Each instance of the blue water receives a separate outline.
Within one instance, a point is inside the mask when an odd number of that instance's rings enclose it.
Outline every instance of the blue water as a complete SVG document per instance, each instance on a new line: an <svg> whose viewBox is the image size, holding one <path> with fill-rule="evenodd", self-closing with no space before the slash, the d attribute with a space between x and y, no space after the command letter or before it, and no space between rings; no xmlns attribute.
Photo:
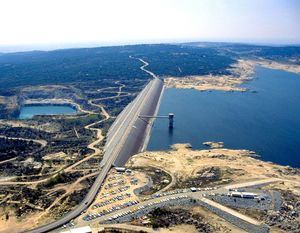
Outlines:
<svg viewBox="0 0 300 233"><path fill-rule="evenodd" d="M257 67L254 80L243 85L258 93L248 92L224 92L218 91L206 92L202 92L195 90L173 89L167 89L164 94L159 112L160 115L165 115L171 112L175 114L174 128L172 132L168 130L168 122L165 120L156 120L152 132L148 147L149 150L167 150L173 143L191 143L194 149L206 148L201 144L206 141L223 141L226 148L253 150L260 155L262 160L269 161L284 165L289 165L295 167L300 167L300 75L294 74L288 72Z"/></svg>
<svg viewBox="0 0 300 233"><path fill-rule="evenodd" d="M76 109L72 108L71 106L63 105L37 105L33 106L23 106L20 111L19 119L29 119L36 115L65 115L76 114Z"/></svg>

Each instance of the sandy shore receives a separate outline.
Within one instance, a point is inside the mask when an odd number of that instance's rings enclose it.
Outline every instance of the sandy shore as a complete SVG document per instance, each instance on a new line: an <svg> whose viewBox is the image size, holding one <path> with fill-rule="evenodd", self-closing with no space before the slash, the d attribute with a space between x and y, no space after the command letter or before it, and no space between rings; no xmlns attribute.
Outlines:
<svg viewBox="0 0 300 233"><path fill-rule="evenodd" d="M250 62L255 65L259 65L267 68L274 69L282 70L295 73L300 74L300 65L286 64L273 61L261 59L262 60L255 60Z"/></svg>
<svg viewBox="0 0 300 233"><path fill-rule="evenodd" d="M218 90L225 91L247 91L247 89L240 86L242 84L246 82L251 80L254 73L255 66L261 66L272 69L277 69L300 74L300 65L285 64L263 59L256 60L239 60L229 71L233 74L229 75L217 75L213 76L211 75L197 76L175 77L168 77L164 79L166 87L170 88L189 89L194 89L202 91Z"/></svg>
<svg viewBox="0 0 300 233"><path fill-rule="evenodd" d="M239 60L230 70L232 73L232 75L222 75L214 76L210 75L198 76L188 76L183 78L175 77L171 77L165 78L165 85L170 88L194 89L202 91L212 90L231 91L246 91L247 89L239 86L243 83L252 79L252 75L254 74L254 67L253 63L245 60Z"/></svg>

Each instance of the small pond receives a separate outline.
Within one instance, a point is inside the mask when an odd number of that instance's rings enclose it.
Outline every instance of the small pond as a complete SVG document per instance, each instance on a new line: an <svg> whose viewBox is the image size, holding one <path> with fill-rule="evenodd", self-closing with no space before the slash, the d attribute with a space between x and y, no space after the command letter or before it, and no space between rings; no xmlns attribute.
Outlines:
<svg viewBox="0 0 300 233"><path fill-rule="evenodd" d="M33 116L38 115L70 115L75 114L78 112L77 111L74 107L67 105L52 105L48 104L50 105L26 105L21 107L19 117L18 115L18 119L31 119Z"/></svg>

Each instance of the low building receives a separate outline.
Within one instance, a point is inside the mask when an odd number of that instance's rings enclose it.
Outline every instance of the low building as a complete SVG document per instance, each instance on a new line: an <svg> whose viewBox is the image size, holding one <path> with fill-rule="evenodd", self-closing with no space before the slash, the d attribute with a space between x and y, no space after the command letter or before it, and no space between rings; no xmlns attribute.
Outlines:
<svg viewBox="0 0 300 233"><path fill-rule="evenodd" d="M228 196L239 198L242 198L253 199L257 197L258 195L254 193L247 192L243 192L233 191L231 192L230 193L229 191Z"/></svg>
<svg viewBox="0 0 300 233"><path fill-rule="evenodd" d="M236 191L229 193L228 196L240 198L242 198L242 194L239 192L234 192Z"/></svg>

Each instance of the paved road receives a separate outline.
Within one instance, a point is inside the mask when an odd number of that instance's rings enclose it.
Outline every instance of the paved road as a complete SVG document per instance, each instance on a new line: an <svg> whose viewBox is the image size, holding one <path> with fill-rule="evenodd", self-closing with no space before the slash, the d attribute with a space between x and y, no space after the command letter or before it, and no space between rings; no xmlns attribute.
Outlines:
<svg viewBox="0 0 300 233"><path fill-rule="evenodd" d="M205 198L201 198L200 200L205 203L216 208L228 213L236 217L254 225L259 225L262 224L258 221L245 215L238 212L232 209L218 203L209 199Z"/></svg>
<svg viewBox="0 0 300 233"><path fill-rule="evenodd" d="M158 197L151 198L147 200L141 202L135 205L127 207L121 209L97 218L93 220L87 222L87 223L96 222L100 222L104 223L114 216L119 215L126 212L131 211L131 213L127 215L129 217L134 215L141 211L144 213L148 212L157 207L162 206L169 206L173 204L178 205L183 205L179 199L175 199L181 196L185 196L181 200L188 199L192 198L206 204L227 214L235 217L247 223L251 224L255 226L261 226L261 222L240 213L232 209L222 205L216 202L206 198L207 195L213 194L227 194L229 185L225 185L214 189L204 190L206 189L202 189L202 191L192 192L188 190L182 191L178 193L175 191L172 193ZM233 185L231 186L240 188L244 187L252 187L258 185L268 185L268 184L280 181L280 179L275 179L271 178L269 179L265 179L259 180L252 182L246 182ZM117 222L115 221L110 222L110 224ZM139 207L143 207L142 209ZM120 216L119 221L121 217Z"/></svg>
<svg viewBox="0 0 300 233"><path fill-rule="evenodd" d="M131 156L141 151L151 127L152 121L151 119L140 118L139 115L149 115L151 116L156 114L163 87L163 81L151 72L144 68L149 64L141 59L138 59L144 64L141 69L151 75L153 78L150 82L131 104L130 103L118 117L108 132L107 142L104 149L105 153L101 165L102 166L107 162L110 157L116 157L114 164L116 166L123 166L130 157Z"/></svg>
<svg viewBox="0 0 300 233"><path fill-rule="evenodd" d="M109 131L108 138L105 148L105 152L104 157L100 165L102 169L99 175L85 198L77 207L62 218L54 222L30 231L28 232L35 233L48 232L57 228L67 223L78 216L92 203L98 192L112 165L123 165L130 156L140 151L144 143L149 122L149 120L144 120L139 118L139 115L152 115L156 112L163 87L163 82L151 72L144 68L149 64L141 59L138 59L143 63L142 70L146 72L154 78L148 84L136 98L136 99L127 106L119 116Z"/></svg>
<svg viewBox="0 0 300 233"><path fill-rule="evenodd" d="M183 205L179 199L174 199L184 196L181 200L190 199L194 199L198 200L223 211L227 213L243 220L249 223L256 225L260 225L260 222L253 219L234 210L224 206L220 204L204 197L212 193L225 193L220 190L211 190L207 191L191 192L179 193L155 198L144 201L132 206L123 208L114 212L95 219L87 222L87 223L94 222L101 222L99 223L107 222L108 219L118 214L123 213L127 211L132 211L132 215L139 211L148 212L153 209L162 205L165 206L170 206L175 203L175 205ZM139 209L139 207L144 207L143 209Z"/></svg>

